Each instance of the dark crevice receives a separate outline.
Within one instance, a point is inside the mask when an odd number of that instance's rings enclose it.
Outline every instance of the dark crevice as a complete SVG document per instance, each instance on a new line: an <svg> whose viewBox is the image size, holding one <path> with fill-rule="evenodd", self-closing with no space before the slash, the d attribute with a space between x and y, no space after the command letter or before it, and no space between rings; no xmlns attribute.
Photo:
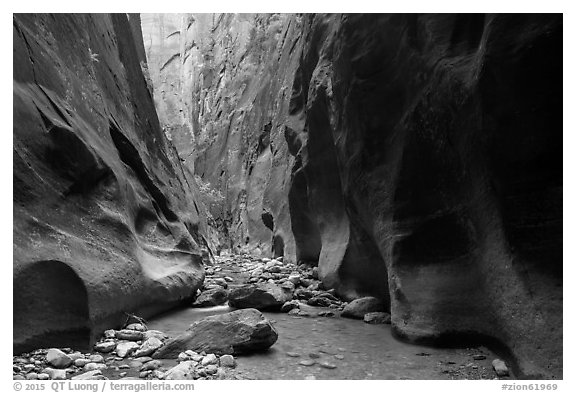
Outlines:
<svg viewBox="0 0 576 393"><path fill-rule="evenodd" d="M109 127L110 135L119 154L121 161L133 170L137 176L140 182L150 194L154 200L153 204L157 210L161 211L165 218L172 222L178 221L178 216L170 209L168 201L160 189L153 183L137 149L132 144L118 129L111 121Z"/></svg>

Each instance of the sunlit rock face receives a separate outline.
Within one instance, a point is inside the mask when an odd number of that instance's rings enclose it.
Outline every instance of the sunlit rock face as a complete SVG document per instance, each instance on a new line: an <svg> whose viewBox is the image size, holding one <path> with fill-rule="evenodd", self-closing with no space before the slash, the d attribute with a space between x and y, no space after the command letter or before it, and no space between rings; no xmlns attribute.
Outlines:
<svg viewBox="0 0 576 393"><path fill-rule="evenodd" d="M195 14L170 17L172 29L159 33L143 19L144 40L164 49L146 44L151 72L158 107L173 105L182 116L167 116L175 124L169 131L185 164L222 196L223 202L212 203L213 223L228 234L221 236L221 246L248 249L293 260L318 264L321 281L344 297L377 296L390 308L395 334L408 340L442 343L497 342L512 354L521 375L529 376L562 377L562 16L553 15L261 15Z"/></svg>
<svg viewBox="0 0 576 393"><path fill-rule="evenodd" d="M14 348L16 352L49 346L86 347L103 328L123 323L130 312L145 316L166 308L192 296L203 281L203 263L209 259L202 203L196 201L197 190L193 176L182 167L175 149L161 131L151 95L142 72L145 58L132 33L140 30L136 19L129 22L126 14L71 15L15 14L13 23L14 57L13 199L14 281Z"/></svg>
<svg viewBox="0 0 576 393"><path fill-rule="evenodd" d="M204 201L211 206L213 225L220 230L220 247L237 249L244 248L265 255L284 255L289 259L295 260L296 250L292 233L288 196L290 188L289 175L293 160L285 140L285 130L293 80L299 57L300 18L292 15L230 14L142 14L143 33L159 116L169 136L174 142L181 158L203 181L206 189Z"/></svg>

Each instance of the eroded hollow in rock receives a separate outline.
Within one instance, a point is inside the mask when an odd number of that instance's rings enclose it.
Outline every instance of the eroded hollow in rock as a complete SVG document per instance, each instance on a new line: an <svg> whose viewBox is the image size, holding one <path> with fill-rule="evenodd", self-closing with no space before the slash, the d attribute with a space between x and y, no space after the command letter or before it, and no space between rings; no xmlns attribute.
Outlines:
<svg viewBox="0 0 576 393"><path fill-rule="evenodd" d="M83 282L72 268L65 263L53 260L34 262L14 277L14 292L13 296L14 308L14 349L15 353L46 347L72 347L80 349L86 349L90 347L91 335L87 291Z"/></svg>

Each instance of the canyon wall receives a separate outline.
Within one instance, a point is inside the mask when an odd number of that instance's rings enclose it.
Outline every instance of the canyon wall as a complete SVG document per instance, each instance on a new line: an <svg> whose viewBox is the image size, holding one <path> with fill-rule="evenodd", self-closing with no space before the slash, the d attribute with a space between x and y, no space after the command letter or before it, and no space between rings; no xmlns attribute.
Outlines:
<svg viewBox="0 0 576 393"><path fill-rule="evenodd" d="M317 264L322 282L347 298L373 294L389 302L395 334L402 339L437 344L487 342L507 350L522 376L562 377L562 16L552 15L268 15L190 14L172 16L160 31L143 16L143 30L157 104L166 123L182 159L224 202L214 203L211 210L218 225L230 235L220 245Z"/></svg>
<svg viewBox="0 0 576 393"><path fill-rule="evenodd" d="M197 199L198 189L190 172L182 166L175 149L162 132L142 69L146 69L143 43L133 34L140 31L139 16L122 14L15 14L13 20L14 107L13 148L13 193L14 347L15 353L40 347L71 346L85 349L102 329L122 324L131 312L145 317L193 296L204 279L203 263L210 261L204 207Z"/></svg>

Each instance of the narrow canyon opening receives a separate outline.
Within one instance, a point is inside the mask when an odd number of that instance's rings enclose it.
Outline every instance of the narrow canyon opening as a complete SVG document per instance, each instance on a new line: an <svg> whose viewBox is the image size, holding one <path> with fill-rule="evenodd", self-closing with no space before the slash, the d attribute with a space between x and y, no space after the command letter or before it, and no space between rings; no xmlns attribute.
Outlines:
<svg viewBox="0 0 576 393"><path fill-rule="evenodd" d="M14 105L13 160L14 196L14 379L464 379L563 378L563 341L562 14L246 14L13 14Z"/></svg>

